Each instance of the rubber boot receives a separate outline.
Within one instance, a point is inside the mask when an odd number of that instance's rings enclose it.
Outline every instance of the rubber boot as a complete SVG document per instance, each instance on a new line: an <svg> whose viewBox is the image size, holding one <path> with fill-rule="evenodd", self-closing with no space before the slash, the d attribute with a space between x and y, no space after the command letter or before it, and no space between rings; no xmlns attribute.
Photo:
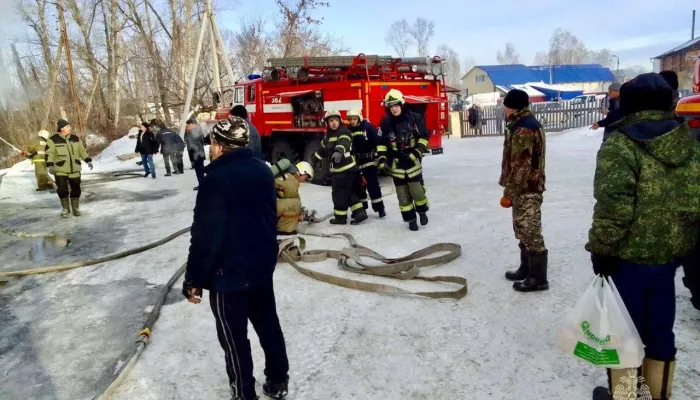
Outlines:
<svg viewBox="0 0 700 400"><path fill-rule="evenodd" d="M418 231L419 229L417 221L415 219L409 222L409 229L412 231Z"/></svg>
<svg viewBox="0 0 700 400"><path fill-rule="evenodd" d="M70 201L72 209L73 215L77 217L81 216L81 213L79 209L79 205L80 199L78 198L70 198Z"/></svg>
<svg viewBox="0 0 700 400"><path fill-rule="evenodd" d="M522 281L516 282L513 285L513 289L520 292L527 292L548 290L547 272L548 256L548 251L546 250L542 253L536 253L528 252L529 256L529 273L526 279Z"/></svg>
<svg viewBox="0 0 700 400"><path fill-rule="evenodd" d="M636 399L639 392L637 383L640 370L637 368L629 368L627 369L607 369L608 381L608 387L596 387L593 391L592 396L592 400L634 399ZM611 394L615 391L615 397Z"/></svg>
<svg viewBox="0 0 700 400"><path fill-rule="evenodd" d="M288 392L288 381L277 383L267 380L263 385L263 393L267 396L273 399L278 400L286 400Z"/></svg>
<svg viewBox="0 0 700 400"><path fill-rule="evenodd" d="M363 209L359 209L352 218L351 222L349 223L352 225L357 225L364 221L368 219L368 217L367 212Z"/></svg>
<svg viewBox="0 0 700 400"><path fill-rule="evenodd" d="M347 223L347 217L342 217L336 216L329 220L330 224L337 225L346 225Z"/></svg>
<svg viewBox="0 0 700 400"><path fill-rule="evenodd" d="M384 209L382 209L378 211L379 218L383 218L386 217L386 213Z"/></svg>
<svg viewBox="0 0 700 400"><path fill-rule="evenodd" d="M671 399L672 391L672 386L674 377L676 361L660 361L647 358L644 358L642 371L644 378L644 382L648 387L650 394L653 399L666 400Z"/></svg>
<svg viewBox="0 0 700 400"><path fill-rule="evenodd" d="M427 225L429 221L426 213L419 213L420 224L423 226Z"/></svg>
<svg viewBox="0 0 700 400"><path fill-rule="evenodd" d="M67 218L70 214L71 213L70 208L70 199L68 198L63 198L61 199L60 199L62 207L61 217L63 218Z"/></svg>
<svg viewBox="0 0 700 400"><path fill-rule="evenodd" d="M505 274L505 278L510 281L521 281L526 279L529 273L529 254L522 243L519 243L520 253L520 264L519 268L515 271L507 271Z"/></svg>

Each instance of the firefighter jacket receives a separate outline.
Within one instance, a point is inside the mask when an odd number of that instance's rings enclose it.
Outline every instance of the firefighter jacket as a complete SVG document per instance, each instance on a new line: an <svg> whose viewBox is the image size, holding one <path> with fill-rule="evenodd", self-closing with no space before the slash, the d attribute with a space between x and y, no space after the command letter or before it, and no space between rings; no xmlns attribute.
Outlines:
<svg viewBox="0 0 700 400"><path fill-rule="evenodd" d="M412 178L422 173L421 161L423 154L427 152L429 134L422 117L414 112L404 109L398 117L387 115L382 121L378 132L379 142L377 149L380 165L385 164L388 171L391 176L399 179Z"/></svg>
<svg viewBox="0 0 700 400"><path fill-rule="evenodd" d="M352 133L353 141L353 153L355 156L360 169L370 166L377 166L376 157L376 149L378 141L377 130L369 121L363 119L358 126L354 127L350 126L349 129Z"/></svg>
<svg viewBox="0 0 700 400"><path fill-rule="evenodd" d="M357 171L358 169L354 155L352 153L352 134L345 126L341 125L337 130L333 131L329 129L322 140L322 147L313 155L319 160L332 157L333 154L337 152L342 155L341 161L337 164L331 162L330 170L332 173L349 172Z"/></svg>
<svg viewBox="0 0 700 400"><path fill-rule="evenodd" d="M26 156L31 159L33 163L46 163L46 157L47 141L41 137L37 137L32 140L27 147Z"/></svg>
<svg viewBox="0 0 700 400"><path fill-rule="evenodd" d="M283 173L275 178L275 184L277 195L277 217L278 219L277 228L279 232L290 233L295 231L299 218L302 214L301 200L299 193L300 184L293 173Z"/></svg>
<svg viewBox="0 0 700 400"><path fill-rule="evenodd" d="M71 178L79 177L82 169L81 160L87 163L92 162L83 144L78 137L72 134L66 136L56 133L48 139L47 144L48 148L47 153L47 167L54 167L55 176L67 176Z"/></svg>

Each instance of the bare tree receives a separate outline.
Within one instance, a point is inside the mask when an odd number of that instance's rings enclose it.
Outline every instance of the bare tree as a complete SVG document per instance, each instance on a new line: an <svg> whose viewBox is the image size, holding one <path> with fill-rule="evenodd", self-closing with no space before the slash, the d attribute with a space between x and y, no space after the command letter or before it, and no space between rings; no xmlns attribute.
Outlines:
<svg viewBox="0 0 700 400"><path fill-rule="evenodd" d="M453 86L457 86L459 83L462 74L459 55L456 51L445 44L442 45L437 48L437 55L446 60L446 84Z"/></svg>
<svg viewBox="0 0 700 400"><path fill-rule="evenodd" d="M504 65L509 64L519 64L519 55L516 51L514 45L509 42L506 44L505 52L501 53L500 49L497 53L497 59L500 64Z"/></svg>
<svg viewBox="0 0 700 400"><path fill-rule="evenodd" d="M255 71L262 71L266 60L270 57L273 44L273 39L265 30L265 21L259 16L255 16L241 21L240 26L240 31L233 36L233 42L237 63L236 67L243 75L247 75Z"/></svg>
<svg viewBox="0 0 700 400"><path fill-rule="evenodd" d="M613 67L613 54L611 50L607 49L602 49L597 51L591 50L587 52L586 62L589 63L599 64L605 67L609 68Z"/></svg>
<svg viewBox="0 0 700 400"><path fill-rule="evenodd" d="M470 55L465 58L465 73L470 71L472 68L476 66L476 61L474 57Z"/></svg>
<svg viewBox="0 0 700 400"><path fill-rule="evenodd" d="M551 64L557 65L566 64L580 64L584 63L588 55L585 45L575 36L569 32L557 27L550 40L549 60Z"/></svg>
<svg viewBox="0 0 700 400"><path fill-rule="evenodd" d="M417 52L419 56L427 56L429 51L429 45L430 41L434 35L434 30L435 26L434 22L421 18L417 18L414 22L410 33L417 46Z"/></svg>
<svg viewBox="0 0 700 400"><path fill-rule="evenodd" d="M393 48L399 57L405 57L408 50L415 42L411 33L412 29L406 19L402 19L391 24L385 38L385 43Z"/></svg>
<svg viewBox="0 0 700 400"><path fill-rule="evenodd" d="M281 51L277 52L283 57L291 57L304 55L306 48L306 40L311 38L314 35L318 37L318 31L314 28L321 24L321 20L313 17L311 13L314 10L321 7L330 7L329 3L316 0L275 0L282 19L277 22L277 32L279 39L278 47Z"/></svg>
<svg viewBox="0 0 700 400"><path fill-rule="evenodd" d="M537 65L549 65L550 63L549 54L546 52L537 52L534 58L533 64Z"/></svg>

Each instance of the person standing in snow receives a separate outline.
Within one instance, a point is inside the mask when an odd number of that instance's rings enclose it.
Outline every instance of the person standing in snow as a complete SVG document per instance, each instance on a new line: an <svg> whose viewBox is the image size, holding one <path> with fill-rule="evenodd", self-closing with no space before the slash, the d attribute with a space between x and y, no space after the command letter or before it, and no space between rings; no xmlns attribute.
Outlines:
<svg viewBox="0 0 700 400"><path fill-rule="evenodd" d="M302 161L293 167L288 159L282 159L270 167L275 177L275 183L277 191L277 225L278 235L292 235L297 234L296 228L298 223L302 218L302 205L299 190L300 184L305 182L313 178L313 167L307 162Z"/></svg>
<svg viewBox="0 0 700 400"><path fill-rule="evenodd" d="M49 175L46 163L47 155L46 156L47 144L47 140L49 137L49 132L45 130L41 130L36 138L33 139L29 144L26 152L21 154L32 160L34 166L37 185L36 191L52 190L54 187L54 183Z"/></svg>
<svg viewBox="0 0 700 400"><path fill-rule="evenodd" d="M234 400L257 400L250 343L247 334L248 320L252 323L264 352L266 381L263 387L264 394L276 400L284 400L287 394L289 366L284 338L277 314L273 284L273 277L278 255L277 230L277 202L275 182L270 168L255 157L252 149L246 148L249 138L248 124L240 118L233 116L217 123L210 135L212 160L207 167L196 200L187 268L182 292L192 304L200 303L203 289L210 290L210 305L215 319L219 342L225 353L226 369Z"/></svg>
<svg viewBox="0 0 700 400"><path fill-rule="evenodd" d="M422 117L406 108L403 94L395 89L390 89L383 102L387 113L382 120L378 131L379 143L377 147L379 168L386 170L392 176L403 221L407 222L410 230L415 232L419 229L416 217L417 211L421 225L427 225L429 221L427 215L429 206L422 175L422 155L427 152L429 134Z"/></svg>
<svg viewBox="0 0 700 400"><path fill-rule="evenodd" d="M47 167L53 168L56 179L57 191L62 207L61 217L66 218L71 214L71 208L74 216L80 216L79 205L81 193L81 161L87 163L90 169L93 169L92 159L89 156L83 144L77 136L72 134L72 129L68 121L62 119L57 122L57 133L50 137L47 141Z"/></svg>
<svg viewBox="0 0 700 400"><path fill-rule="evenodd" d="M373 211L378 212L380 219L386 216L381 190L379 183L379 172L376 151L378 141L377 130L368 120L363 119L361 109L349 109L347 116L349 123L349 129L353 136L353 152L359 165L362 182L359 195L365 211L368 207L367 191L369 193Z"/></svg>
<svg viewBox="0 0 700 400"><path fill-rule="evenodd" d="M620 99L619 101L621 83L617 82L614 82L609 85L608 92L608 108L603 110L602 113L607 116L604 119L597 122L592 125L591 129L596 130L604 126L604 132L603 141L605 141L609 135L614 129L614 124L623 118L620 111Z"/></svg>
<svg viewBox="0 0 700 400"><path fill-rule="evenodd" d="M331 161L330 168L332 183L332 198L334 210L334 216L329 222L335 225L347 225L348 207L351 211L351 225L356 225L364 221L368 218L359 198L360 176L358 167L352 151L352 134L342 123L341 116L338 110L328 110L323 117L326 125L326 132L321 142L322 146L313 156L320 161L329 157Z"/></svg>
<svg viewBox="0 0 700 400"><path fill-rule="evenodd" d="M151 175L153 179L156 179L156 171L153 159L153 154L157 153L158 149L158 143L153 133L149 131L149 123L143 122L138 133L135 151L141 155L142 163L145 173L144 178Z"/></svg>
<svg viewBox="0 0 700 400"><path fill-rule="evenodd" d="M201 128L198 124L196 118L191 118L187 122L184 140L187 146L190 159L193 163L198 182L201 183L201 181L204 177L204 163L206 156L204 147L205 145L205 138ZM198 190L199 185L193 189Z"/></svg>
<svg viewBox="0 0 700 400"><path fill-rule="evenodd" d="M499 183L504 189L500 205L505 208L512 208L513 225L515 236L519 241L521 266L515 271L506 272L505 278L510 281L514 281L513 289L520 292L542 291L548 289L547 273L548 261L548 250L546 249L542 233L541 210L545 188L545 166L546 142L543 128L529 109L529 96L523 90L515 89L508 92L503 101L506 117L506 130L502 162L502 170Z"/></svg>
<svg viewBox="0 0 700 400"><path fill-rule="evenodd" d="M670 399L673 381L676 351L673 329L675 314L675 275L681 258L691 251L698 238L698 224L700 220L700 149L690 135L686 124L674 119L671 106L673 100L672 89L660 75L647 72L622 85L620 102L623 121L609 137L598 152L594 184L595 207L586 250L590 252L594 272L612 279L639 333L645 348L645 356L641 370L652 397L656 399ZM609 400L613 398L612 391L631 375L637 376L638 368L608 370L609 388L597 387L592 397L596 400Z"/></svg>
<svg viewBox="0 0 700 400"><path fill-rule="evenodd" d="M149 124L151 130L155 133L157 141L160 145L160 151L163 156L166 172L165 177L172 176L170 163L172 162L174 171L174 174L183 174L181 155L184 148L184 141L177 133L167 128L165 124L161 119L157 118L152 120Z"/></svg>
<svg viewBox="0 0 700 400"><path fill-rule="evenodd" d="M248 146L249 148L253 149L255 156L259 159L264 161L264 158L262 150L261 138L259 133L257 129L250 121L248 117L248 112L244 105L235 105L230 111L230 115L240 118L248 122L249 128L250 140Z"/></svg>

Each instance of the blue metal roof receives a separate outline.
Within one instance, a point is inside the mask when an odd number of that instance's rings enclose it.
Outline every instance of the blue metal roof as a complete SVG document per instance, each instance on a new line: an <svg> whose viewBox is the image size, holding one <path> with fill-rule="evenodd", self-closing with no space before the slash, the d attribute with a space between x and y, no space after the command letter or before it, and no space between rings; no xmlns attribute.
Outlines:
<svg viewBox="0 0 700 400"><path fill-rule="evenodd" d="M530 82L541 82L550 83L550 66L527 66L520 64L513 65L496 65L476 66L486 72L494 85L509 86L515 84L524 84ZM616 80L611 70L599 64L581 64L579 65L555 65L551 67L552 84L576 83L591 82L610 82Z"/></svg>

